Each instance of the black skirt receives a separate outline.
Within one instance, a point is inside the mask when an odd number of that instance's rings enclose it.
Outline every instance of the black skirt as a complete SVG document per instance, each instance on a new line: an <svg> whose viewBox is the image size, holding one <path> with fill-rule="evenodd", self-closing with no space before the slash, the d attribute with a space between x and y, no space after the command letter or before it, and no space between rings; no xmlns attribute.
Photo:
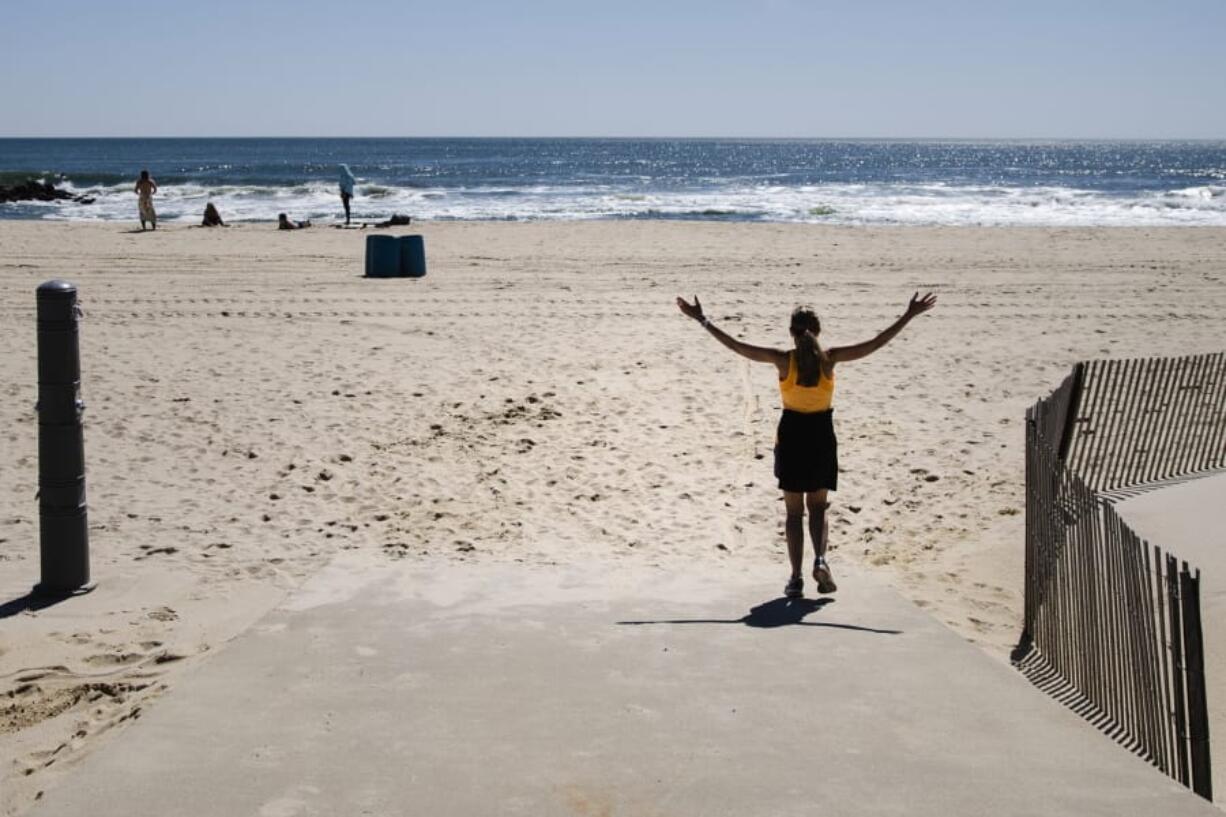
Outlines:
<svg viewBox="0 0 1226 817"><path fill-rule="evenodd" d="M793 492L810 492L824 489L833 491L837 489L838 468L836 439L832 419L833 410L805 413L784 409L780 418L776 439L774 472L781 490Z"/></svg>

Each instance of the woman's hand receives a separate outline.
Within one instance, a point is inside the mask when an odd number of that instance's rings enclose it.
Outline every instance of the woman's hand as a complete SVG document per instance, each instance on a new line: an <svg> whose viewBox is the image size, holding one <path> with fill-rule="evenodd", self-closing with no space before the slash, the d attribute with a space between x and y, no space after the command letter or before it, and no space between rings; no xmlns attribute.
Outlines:
<svg viewBox="0 0 1226 817"><path fill-rule="evenodd" d="M922 298L917 291L911 299L905 312L894 323L871 340L850 346L827 349L827 358L835 363L853 361L863 358L884 346L902 330L912 318L934 308L937 297L928 292Z"/></svg>
<svg viewBox="0 0 1226 817"><path fill-rule="evenodd" d="M687 316L701 322L704 318L703 309L696 295L693 304L686 302L682 297L677 297L676 301L677 305L681 312Z"/></svg>
<svg viewBox="0 0 1226 817"><path fill-rule="evenodd" d="M740 355L756 362L771 363L777 366L786 366L788 352L750 345L735 339L706 320L701 303L696 295L692 304L680 297L676 297L676 303L681 312L686 316L702 323L709 334L725 346ZM781 377L786 376L786 369L782 369Z"/></svg>
<svg viewBox="0 0 1226 817"><path fill-rule="evenodd" d="M930 293L926 294L921 298L917 291L910 301L905 313L905 316L908 320L931 309L935 306L937 300L936 296Z"/></svg>

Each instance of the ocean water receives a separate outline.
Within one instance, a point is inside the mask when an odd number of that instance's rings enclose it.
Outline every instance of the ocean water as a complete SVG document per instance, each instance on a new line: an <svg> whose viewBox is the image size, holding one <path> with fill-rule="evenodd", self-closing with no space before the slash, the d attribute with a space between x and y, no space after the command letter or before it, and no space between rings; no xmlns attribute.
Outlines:
<svg viewBox="0 0 1226 817"><path fill-rule="evenodd" d="M1226 142L1185 142L863 140L465 139L0 139L0 185L34 176L96 199L94 203L0 203L0 218L133 221L136 217L135 177L147 168L161 187L155 204L163 221L196 222L210 199L229 221L273 220L280 211L298 219L340 220L336 165L347 162L359 180L353 207L357 220L378 220L398 212L422 219L475 220L676 219L863 224L969 225L1226 225Z"/></svg>

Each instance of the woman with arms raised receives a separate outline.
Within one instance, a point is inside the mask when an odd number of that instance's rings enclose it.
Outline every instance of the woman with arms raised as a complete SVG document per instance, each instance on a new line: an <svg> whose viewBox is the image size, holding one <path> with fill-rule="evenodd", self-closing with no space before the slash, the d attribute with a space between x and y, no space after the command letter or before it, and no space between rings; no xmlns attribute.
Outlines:
<svg viewBox="0 0 1226 817"><path fill-rule="evenodd" d="M786 536L791 575L784 592L789 599L803 597L802 571L805 510L809 512L809 531L815 554L813 576L819 593L833 593L837 588L826 558L828 531L828 492L837 490L837 444L832 422L832 405L836 364L860 359L883 347L915 317L935 306L936 296L914 294L904 314L873 339L854 345L825 349L819 344L820 322L811 308L799 306L792 314L789 329L795 347L791 349L773 349L745 344L717 328L705 315L696 295L692 304L679 297L676 302L682 313L701 322L705 329L730 350L753 361L773 364L777 370L783 406L777 432L774 470L784 497L786 513Z"/></svg>

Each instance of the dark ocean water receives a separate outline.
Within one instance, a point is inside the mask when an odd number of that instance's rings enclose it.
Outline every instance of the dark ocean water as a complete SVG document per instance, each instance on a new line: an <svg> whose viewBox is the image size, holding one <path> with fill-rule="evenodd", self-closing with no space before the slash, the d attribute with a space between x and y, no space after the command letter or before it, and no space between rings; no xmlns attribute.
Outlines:
<svg viewBox="0 0 1226 817"><path fill-rule="evenodd" d="M134 179L147 168L161 187L156 202L161 219L196 221L209 199L231 220L267 220L284 211L296 218L338 218L337 164L347 163L359 179L354 215L371 220L397 212L428 219L688 219L868 224L1226 225L1226 142L1180 142L557 139L0 139L0 185L33 176L94 197L94 204L0 204L0 218L135 219Z"/></svg>

